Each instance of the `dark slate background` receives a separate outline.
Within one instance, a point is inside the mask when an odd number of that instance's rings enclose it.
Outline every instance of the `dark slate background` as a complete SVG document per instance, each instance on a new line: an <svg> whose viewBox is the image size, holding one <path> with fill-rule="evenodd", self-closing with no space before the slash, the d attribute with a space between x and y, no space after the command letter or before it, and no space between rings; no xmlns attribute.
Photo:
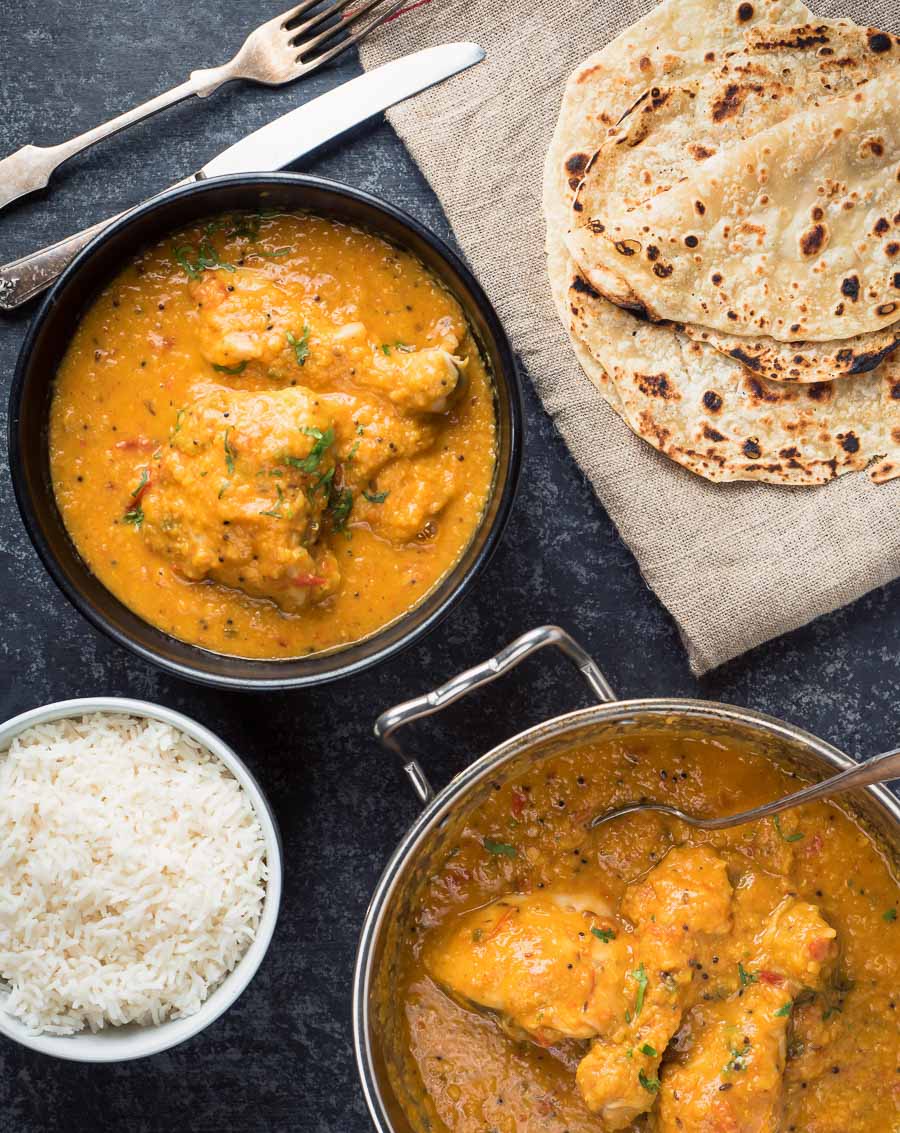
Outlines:
<svg viewBox="0 0 900 1133"><path fill-rule="evenodd" d="M528 388L528 437L520 492L506 540L472 595L429 639L382 669L317 691L259 696L199 688L163 675L97 636L47 580L20 522L11 490L3 425L0 482L0 717L68 696L107 694L139 696L188 712L221 734L246 759L272 800L285 840L286 887L282 915L268 959L240 1002L198 1039L137 1065L86 1067L49 1060L0 1039L0 1133L117 1130L304 1130L363 1133L370 1128L357 1083L350 1036L350 988L357 933L380 869L418 808L401 771L370 738L377 713L489 655L519 632L544 621L559 621L592 650L621 696L682 695L746 704L798 723L860 757L895 745L900 732L898 583L759 650L700 681L691 678L675 626L644 583L631 556ZM251 24L278 13L279 0L248 4L235 0L138 0L1 0L0 19L0 154L29 142L49 144L70 136L229 56ZM358 71L349 59L340 66L282 91L235 85L204 101L194 99L74 160L56 177L53 190L11 207L0 218L0 260L5 261L135 202L189 172L241 135ZM513 731L585 702L585 695L563 663L546 655L413 736L435 782ZM377 193L449 237L440 207L389 127L381 121L302 167ZM0 375L7 386L31 310L0 320ZM477 27L460 32L477 40Z"/></svg>

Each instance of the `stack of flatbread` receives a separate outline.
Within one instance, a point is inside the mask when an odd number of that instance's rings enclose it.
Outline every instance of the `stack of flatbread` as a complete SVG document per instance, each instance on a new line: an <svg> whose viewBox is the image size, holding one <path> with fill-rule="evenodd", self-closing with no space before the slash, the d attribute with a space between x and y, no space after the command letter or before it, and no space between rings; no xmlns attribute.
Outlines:
<svg viewBox="0 0 900 1133"><path fill-rule="evenodd" d="M816 485L863 468L876 483L900 476L900 38L846 21L817 19L799 0L668 0L585 62L570 78L545 172L545 206L550 277L557 307L587 376L634 432L681 465L713 481L756 480L797 485Z"/></svg>

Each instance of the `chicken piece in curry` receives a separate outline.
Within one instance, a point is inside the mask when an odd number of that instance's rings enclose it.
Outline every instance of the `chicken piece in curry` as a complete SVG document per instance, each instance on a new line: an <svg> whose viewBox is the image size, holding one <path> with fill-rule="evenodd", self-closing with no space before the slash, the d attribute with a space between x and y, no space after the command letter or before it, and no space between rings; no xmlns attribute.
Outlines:
<svg viewBox="0 0 900 1133"><path fill-rule="evenodd" d="M611 1014L612 994L624 981L628 957L599 901L587 903L566 893L508 895L451 923L448 935L433 942L427 960L428 970L437 983L463 1003L492 1011L512 1036L548 1045L560 1039L588 1039L611 1029L614 1020Z"/></svg>
<svg viewBox="0 0 900 1133"><path fill-rule="evenodd" d="M395 1026L388 1006L380 1026L405 1048L387 1060L398 1097L403 1098L414 1129L460 1133L611 1133L616 1129L654 1133L869 1133L900 1129L900 1034L895 997L900 971L897 881L882 850L848 810L823 802L731 832L699 833L659 814L631 816L590 831L589 818L635 797L655 797L699 814L746 808L797 788L792 774L737 744L724 757L721 743L663 732L587 745L536 762L530 775L500 783L474 811L457 819L420 889L417 908L397 929L404 961L391 975L391 995L402 999L402 1022Z"/></svg>
<svg viewBox="0 0 900 1133"><path fill-rule="evenodd" d="M598 1113L610 1130L627 1129L634 1119L651 1108L654 1091L647 1086L657 1082L661 1055L680 1026L693 981L695 965L730 931L732 889L724 862L710 848L702 847L675 847L644 879L631 885L622 897L620 911L633 927L628 983L634 990L633 1007L625 1014L618 1013L614 1026L600 1035L578 1068L576 1081L589 1109ZM615 989L617 1002L630 988L622 984Z"/></svg>
<svg viewBox="0 0 900 1133"><path fill-rule="evenodd" d="M341 575L335 555L320 546L319 533L328 521L328 490L335 477L334 420L322 403L300 386L266 394L218 390L202 395L187 408L140 489L141 533L148 546L159 553L182 577L195 581L210 579L254 597L270 599L283 609L298 613L312 596L319 601L336 590Z"/></svg>
<svg viewBox="0 0 900 1133"><path fill-rule="evenodd" d="M682 1060L672 1062L663 1078L654 1128L660 1133L671 1133L691 1129L699 1133L715 1133L730 1129L751 1133L764 1133L778 1129L783 1107L783 1077L786 1062L790 1017L795 998L801 991L820 992L837 955L836 932L825 920L816 906L787 896L771 915L759 937L755 953L743 967L745 985L737 994L721 1001L697 1006L692 1022L692 1044Z"/></svg>
<svg viewBox="0 0 900 1133"><path fill-rule="evenodd" d="M413 256L343 224L303 215L259 213L222 217L177 234L144 253L100 295L86 314L59 370L51 412L51 461L56 497L69 532L93 572L129 607L170 634L213 650L253 657L292 657L360 640L407 611L447 574L470 541L483 515L495 468L495 412L490 380L460 306Z"/></svg>

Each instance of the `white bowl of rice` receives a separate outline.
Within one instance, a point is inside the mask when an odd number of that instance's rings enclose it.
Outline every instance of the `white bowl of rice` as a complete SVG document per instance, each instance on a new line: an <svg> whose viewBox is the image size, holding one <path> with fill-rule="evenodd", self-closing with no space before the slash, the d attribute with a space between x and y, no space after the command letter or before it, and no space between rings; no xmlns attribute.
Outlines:
<svg viewBox="0 0 900 1133"><path fill-rule="evenodd" d="M171 1048L202 1031L234 1003L254 976L270 943L279 911L282 875L280 842L272 813L252 775L231 749L207 729L179 713L142 701L114 697L64 701L27 712L0 726L0 1033L34 1050L65 1059L97 1063L137 1059Z"/></svg>

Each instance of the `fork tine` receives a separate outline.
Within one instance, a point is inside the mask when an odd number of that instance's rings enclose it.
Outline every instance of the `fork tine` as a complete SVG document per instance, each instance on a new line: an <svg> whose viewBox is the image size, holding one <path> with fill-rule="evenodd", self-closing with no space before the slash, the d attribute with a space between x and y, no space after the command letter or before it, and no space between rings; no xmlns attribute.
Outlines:
<svg viewBox="0 0 900 1133"><path fill-rule="evenodd" d="M283 28L301 16L321 2L321 0L303 0L293 8L274 18L270 23L276 23Z"/></svg>
<svg viewBox="0 0 900 1133"><path fill-rule="evenodd" d="M358 8L351 11L325 28L313 37L305 40L301 35L295 35L292 44L298 47L302 55L312 51L336 35L345 31L379 4L382 0L367 0ZM354 0L336 0L329 10L328 15L336 15L345 11Z"/></svg>
<svg viewBox="0 0 900 1133"><path fill-rule="evenodd" d="M394 14L398 12L408 0L393 0L384 11L380 13L367 24L348 37L348 42L356 45L366 38L370 32L389 20ZM347 22L347 27L356 23L358 18L370 10L373 5L369 5L360 11L358 15L353 15Z"/></svg>
<svg viewBox="0 0 900 1133"><path fill-rule="evenodd" d="M307 20L298 26L288 29L292 33L288 43L292 46L302 46L306 35L327 20L341 14L354 0L337 0L329 4L321 11L315 13ZM342 20L333 26L338 28L345 25ZM322 0L315 0L317 4Z"/></svg>
<svg viewBox="0 0 900 1133"><path fill-rule="evenodd" d="M386 9L359 29L307 62L304 73L309 73L329 62L350 48L360 43L374 30L390 18L408 0L393 0ZM366 4L341 24L344 30L355 23L374 8L382 0L369 0ZM309 43L299 45L301 58L304 51L330 37L323 34L322 34ZM327 29L332 34L339 29Z"/></svg>

